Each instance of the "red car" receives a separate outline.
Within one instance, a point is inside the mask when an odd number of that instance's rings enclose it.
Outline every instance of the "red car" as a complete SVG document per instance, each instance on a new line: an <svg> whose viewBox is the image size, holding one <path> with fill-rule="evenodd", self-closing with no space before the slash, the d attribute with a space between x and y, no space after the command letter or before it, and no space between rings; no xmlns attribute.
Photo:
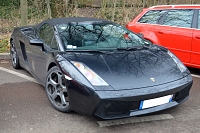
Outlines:
<svg viewBox="0 0 200 133"><path fill-rule="evenodd" d="M134 19L126 25L127 28L136 33L140 33L143 34L143 37L148 40L155 44L158 44L163 46L167 48L173 52L176 56L178 56L181 61L187 66L198 68L200 68L200 12L200 5L165 5L161 6L154 6L149 8L143 9L143 11Z"/></svg>

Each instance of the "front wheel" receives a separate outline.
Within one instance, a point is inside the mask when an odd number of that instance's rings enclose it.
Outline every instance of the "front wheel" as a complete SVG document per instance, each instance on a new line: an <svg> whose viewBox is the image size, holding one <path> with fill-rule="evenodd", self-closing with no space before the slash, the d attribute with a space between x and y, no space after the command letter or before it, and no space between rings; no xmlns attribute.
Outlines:
<svg viewBox="0 0 200 133"><path fill-rule="evenodd" d="M56 65L55 67L53 67L49 70L46 82L45 88L47 96L52 106L57 110L63 112L71 112L70 105L68 98L68 94L66 85L65 81L66 82L61 71L60 70Z"/></svg>

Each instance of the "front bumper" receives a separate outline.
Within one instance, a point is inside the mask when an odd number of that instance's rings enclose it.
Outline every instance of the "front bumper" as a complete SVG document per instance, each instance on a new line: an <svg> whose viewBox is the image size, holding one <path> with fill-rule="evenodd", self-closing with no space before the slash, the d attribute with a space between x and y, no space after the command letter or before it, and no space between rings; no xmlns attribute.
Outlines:
<svg viewBox="0 0 200 133"><path fill-rule="evenodd" d="M93 115L99 117L103 119L110 119L121 118L146 114L162 110L173 107L183 102L188 99L189 95L189 92L192 86L193 81L192 80L191 75L189 75L179 80L161 85L144 88L139 88L130 90L112 91L88 91L87 95L83 95L83 93L76 94L79 100L75 100L80 102L71 102L72 99L70 99L70 103L72 107L72 109L80 113L88 115ZM161 97L164 96L169 95L173 93L173 97L172 101L166 104L161 105L145 109L139 109L140 103L143 99L144 100ZM70 88L71 92L75 89L71 89ZM71 93L69 94L72 95Z"/></svg>

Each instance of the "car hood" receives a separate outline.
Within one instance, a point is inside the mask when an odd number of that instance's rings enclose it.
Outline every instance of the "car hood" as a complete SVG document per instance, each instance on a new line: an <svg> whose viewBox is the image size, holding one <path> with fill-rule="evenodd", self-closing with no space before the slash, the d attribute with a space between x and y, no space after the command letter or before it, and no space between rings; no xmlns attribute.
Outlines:
<svg viewBox="0 0 200 133"><path fill-rule="evenodd" d="M115 90L131 89L138 88L153 86L163 84L177 80L183 77L182 73L180 71L175 63L167 53L166 48L165 50L161 48L155 46L148 49L143 50L131 51L120 51L103 53L97 52L70 52L63 55L67 60L72 61L82 62L91 69L97 74ZM96 87L97 91L104 87Z"/></svg>

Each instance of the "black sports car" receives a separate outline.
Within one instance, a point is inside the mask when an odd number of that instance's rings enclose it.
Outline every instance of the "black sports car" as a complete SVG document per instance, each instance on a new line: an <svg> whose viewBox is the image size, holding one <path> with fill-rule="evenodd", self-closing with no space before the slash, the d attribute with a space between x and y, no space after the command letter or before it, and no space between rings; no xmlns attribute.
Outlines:
<svg viewBox="0 0 200 133"><path fill-rule="evenodd" d="M59 111L64 112L69 112L72 110L87 115L93 115L105 119L110 119L127 117L141 115L166 109L177 105L188 99L190 90L192 85L192 80L191 75L187 68L181 63L179 59L166 48L152 44L122 26L112 22L104 20L92 18L73 18L57 18L46 20L37 25L31 26L26 26L15 28L12 34L10 41L11 46L10 51L13 67L18 68L22 67L31 73L45 88L49 100L52 106Z"/></svg>

